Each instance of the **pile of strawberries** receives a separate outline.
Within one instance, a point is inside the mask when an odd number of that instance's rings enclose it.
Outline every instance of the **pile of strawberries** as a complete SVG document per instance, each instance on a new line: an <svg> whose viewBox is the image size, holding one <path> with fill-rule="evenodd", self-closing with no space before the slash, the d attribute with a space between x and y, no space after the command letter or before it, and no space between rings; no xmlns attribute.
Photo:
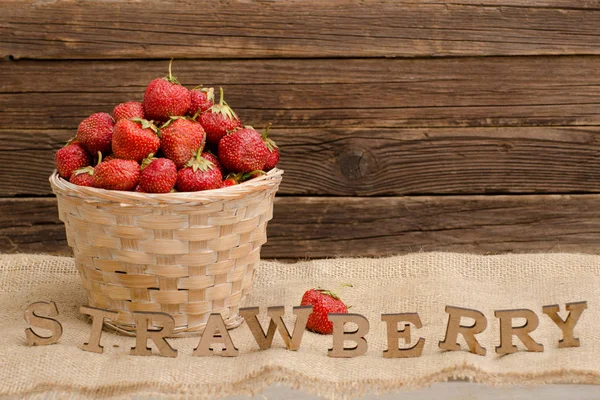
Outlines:
<svg viewBox="0 0 600 400"><path fill-rule="evenodd" d="M143 102L127 102L115 106L112 117L109 113L94 113L79 124L76 136L56 153L54 161L59 175L74 184L112 190L131 191L150 193L186 192L215 189L238 184L244 181L264 174L275 167L279 160L279 151L275 143L267 137L270 124L261 135L250 126L243 126L238 116L224 100L221 87L219 101L215 102L214 89L197 87L189 91L172 75L170 62L168 76L152 80L145 90Z"/></svg>

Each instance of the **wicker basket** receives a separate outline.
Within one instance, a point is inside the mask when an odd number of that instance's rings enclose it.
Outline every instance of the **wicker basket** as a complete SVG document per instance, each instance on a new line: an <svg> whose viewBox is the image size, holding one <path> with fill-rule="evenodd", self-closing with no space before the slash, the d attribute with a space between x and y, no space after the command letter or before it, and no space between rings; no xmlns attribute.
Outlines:
<svg viewBox="0 0 600 400"><path fill-rule="evenodd" d="M266 242L266 226L272 215L273 199L280 183L283 171L275 169L265 175L231 187L209 191L185 193L151 194L105 190L74 185L60 178L55 171L49 179L58 200L59 216L65 225L68 243L73 249L77 265L90 305L119 312L117 320L107 321L105 325L124 334L133 335L135 330L133 311L166 312L175 319L175 336L202 333L210 313L221 313L228 328L234 328L244 322L237 312L244 296L252 290L254 272L259 263L261 246Z"/></svg>

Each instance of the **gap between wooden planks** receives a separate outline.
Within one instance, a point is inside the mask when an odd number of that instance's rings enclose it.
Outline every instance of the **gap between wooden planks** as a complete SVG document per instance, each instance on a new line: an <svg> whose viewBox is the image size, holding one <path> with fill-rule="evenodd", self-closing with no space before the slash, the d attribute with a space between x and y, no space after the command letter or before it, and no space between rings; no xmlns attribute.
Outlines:
<svg viewBox="0 0 600 400"><path fill-rule="evenodd" d="M335 256L379 256L420 251L450 251L480 253L523 252L575 252L598 253L600 238L600 195L582 195L421 196L417 197L279 197L275 199L274 216L268 227L268 241L262 252L262 258L323 258ZM48 252L54 254L71 254L66 244L63 224L58 220L55 199L51 198L0 199L0 252Z"/></svg>

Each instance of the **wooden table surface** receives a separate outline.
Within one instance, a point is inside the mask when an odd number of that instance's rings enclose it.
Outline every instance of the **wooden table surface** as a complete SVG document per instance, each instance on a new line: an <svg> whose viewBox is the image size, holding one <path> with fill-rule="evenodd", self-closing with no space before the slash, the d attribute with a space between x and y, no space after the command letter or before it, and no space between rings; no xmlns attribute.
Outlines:
<svg viewBox="0 0 600 400"><path fill-rule="evenodd" d="M284 177L262 255L267 258L283 258L376 255L437 250L484 253L545 251L600 252L600 0L407 1L333 0L173 2L1 0L0 33L0 252L31 252L70 253L48 181L54 152L75 133L79 122L93 112L111 112L116 103L141 99L147 81L165 74L169 58L175 57L174 72L185 86L224 86L227 99L245 123L260 128L272 121L272 137L281 146Z"/></svg>

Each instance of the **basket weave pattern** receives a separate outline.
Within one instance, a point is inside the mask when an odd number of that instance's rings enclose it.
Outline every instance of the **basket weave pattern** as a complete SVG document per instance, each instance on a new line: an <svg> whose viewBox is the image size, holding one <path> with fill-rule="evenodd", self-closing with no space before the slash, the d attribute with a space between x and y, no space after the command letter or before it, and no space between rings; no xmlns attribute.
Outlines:
<svg viewBox="0 0 600 400"><path fill-rule="evenodd" d="M243 322L238 313L240 301L252 290L254 271L259 262L261 245L266 242L266 226L272 215L273 200L281 179L282 170L273 170L266 175L232 187L204 192L157 194L111 191L73 185L62 179L55 173L49 179L58 200L59 216L65 225L68 243L73 249L78 269L91 306L117 311L119 318L106 324L124 334L133 334L135 329L133 311L166 312L174 318L176 335L201 333L211 313L221 313L229 329Z"/></svg>

